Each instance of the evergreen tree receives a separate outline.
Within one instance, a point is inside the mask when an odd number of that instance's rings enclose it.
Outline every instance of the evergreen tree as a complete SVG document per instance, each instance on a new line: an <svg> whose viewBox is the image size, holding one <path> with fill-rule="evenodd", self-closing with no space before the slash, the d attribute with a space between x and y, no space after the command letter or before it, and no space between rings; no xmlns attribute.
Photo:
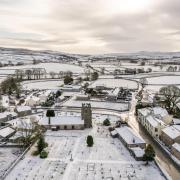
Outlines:
<svg viewBox="0 0 180 180"><path fill-rule="evenodd" d="M73 80L73 78L71 76L67 75L64 77L64 83L65 85L72 84Z"/></svg>
<svg viewBox="0 0 180 180"><path fill-rule="evenodd" d="M55 117L55 113L54 110L47 110L46 114L46 118L47 116L49 118L48 122L49 126L51 123L50 119L51 117Z"/></svg>
<svg viewBox="0 0 180 180"><path fill-rule="evenodd" d="M46 144L43 136L41 135L37 144L37 149L40 154L44 148L47 147L47 144Z"/></svg>
<svg viewBox="0 0 180 180"><path fill-rule="evenodd" d="M98 79L99 75L97 72L93 72L91 75L91 80L94 81Z"/></svg>
<svg viewBox="0 0 180 180"><path fill-rule="evenodd" d="M148 144L145 149L145 154L143 156L143 160L147 162L148 165L148 161L153 161L155 156L155 152L153 148L150 144Z"/></svg>
<svg viewBox="0 0 180 180"><path fill-rule="evenodd" d="M93 138L91 135L88 135L87 138L86 143L87 141L87 146L90 147L92 147L94 143Z"/></svg>
<svg viewBox="0 0 180 180"><path fill-rule="evenodd" d="M103 121L103 125L106 126L110 126L111 124L108 118L107 118Z"/></svg>

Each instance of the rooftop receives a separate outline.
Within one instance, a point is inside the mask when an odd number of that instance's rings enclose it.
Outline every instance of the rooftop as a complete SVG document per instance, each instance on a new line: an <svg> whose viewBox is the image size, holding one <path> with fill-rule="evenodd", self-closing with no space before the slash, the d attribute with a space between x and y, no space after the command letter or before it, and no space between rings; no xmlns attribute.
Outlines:
<svg viewBox="0 0 180 180"><path fill-rule="evenodd" d="M171 146L174 148L179 152L180 152L180 144L176 143L175 143Z"/></svg>
<svg viewBox="0 0 180 180"><path fill-rule="evenodd" d="M171 138L174 139L180 136L180 125L172 125L174 126L170 126L163 129L162 131L166 134Z"/></svg>
<svg viewBox="0 0 180 180"><path fill-rule="evenodd" d="M27 106L17 106L16 108L17 112L22 112L31 110L31 107Z"/></svg>
<svg viewBox="0 0 180 180"><path fill-rule="evenodd" d="M51 117L51 125L84 125L84 121L81 118L80 114L66 113L63 113L59 114L55 117ZM43 118L39 120L39 123L43 125L48 125L48 117L43 117Z"/></svg>
<svg viewBox="0 0 180 180"><path fill-rule="evenodd" d="M145 143L145 141L137 134L130 128L126 126L123 127L114 129L117 131L117 132L123 139L127 144L138 144Z"/></svg>
<svg viewBox="0 0 180 180"><path fill-rule="evenodd" d="M15 130L9 127L5 127L7 128L0 129L0 137L5 138L9 136L10 135L15 132Z"/></svg>

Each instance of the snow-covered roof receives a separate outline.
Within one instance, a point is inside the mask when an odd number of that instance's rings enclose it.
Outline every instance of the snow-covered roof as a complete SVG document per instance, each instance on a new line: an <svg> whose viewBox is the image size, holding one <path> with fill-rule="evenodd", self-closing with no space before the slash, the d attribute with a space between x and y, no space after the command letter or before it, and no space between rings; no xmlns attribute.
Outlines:
<svg viewBox="0 0 180 180"><path fill-rule="evenodd" d="M28 97L27 97L26 101L32 100L35 101L39 101L41 99L38 97L34 96L30 96Z"/></svg>
<svg viewBox="0 0 180 180"><path fill-rule="evenodd" d="M174 126L170 126L163 129L162 131L166 134L171 138L174 139L180 136L180 125L172 125Z"/></svg>
<svg viewBox="0 0 180 180"><path fill-rule="evenodd" d="M39 96L39 97L46 96L46 97L50 95L51 91L52 90L46 90L45 92L41 92Z"/></svg>
<svg viewBox="0 0 180 180"><path fill-rule="evenodd" d="M62 116L64 115L61 116L51 117L51 125L84 125L84 120L81 119L81 116L71 116L67 115L69 116ZM39 122L40 122L40 124L44 125L48 125L48 117L46 117L42 118Z"/></svg>
<svg viewBox="0 0 180 180"><path fill-rule="evenodd" d="M137 134L130 128L126 126L123 127L114 129L117 131L117 132L121 137L127 144L141 144L146 142Z"/></svg>
<svg viewBox="0 0 180 180"><path fill-rule="evenodd" d="M82 87L78 85L63 85L65 86L61 87L61 89L80 89Z"/></svg>
<svg viewBox="0 0 180 180"><path fill-rule="evenodd" d="M87 94L77 94L76 97L88 98L90 96Z"/></svg>
<svg viewBox="0 0 180 180"><path fill-rule="evenodd" d="M116 88L114 89L110 92L109 93L110 96L118 96L119 90L119 88Z"/></svg>
<svg viewBox="0 0 180 180"><path fill-rule="evenodd" d="M4 112L8 117L8 115L16 117L17 115L17 113L15 112Z"/></svg>
<svg viewBox="0 0 180 180"><path fill-rule="evenodd" d="M161 107L154 107L153 110L154 114L157 115L161 115L163 117L167 115L168 115L168 114L167 110Z"/></svg>
<svg viewBox="0 0 180 180"><path fill-rule="evenodd" d="M180 119L174 118L173 119L174 124L179 124L180 126Z"/></svg>
<svg viewBox="0 0 180 180"><path fill-rule="evenodd" d="M179 153L180 151L180 144L176 143L175 143L171 146L178 151Z"/></svg>
<svg viewBox="0 0 180 180"><path fill-rule="evenodd" d="M0 119L3 119L7 117L7 114L3 112L4 113L0 113Z"/></svg>
<svg viewBox="0 0 180 180"><path fill-rule="evenodd" d="M135 148L131 148L131 149L134 153L136 157L143 157L144 153L144 149L143 149L139 147L133 147Z"/></svg>
<svg viewBox="0 0 180 180"><path fill-rule="evenodd" d="M16 108L17 112L22 112L31 110L31 107L29 106L17 106Z"/></svg>
<svg viewBox="0 0 180 180"><path fill-rule="evenodd" d="M116 132L118 131L114 130L110 132L112 136L114 136L118 133Z"/></svg>
<svg viewBox="0 0 180 180"><path fill-rule="evenodd" d="M153 108L144 108L137 110L144 116L146 116L150 114L156 115L160 115L162 117L169 115L168 114L167 110L161 107L155 107Z"/></svg>
<svg viewBox="0 0 180 180"><path fill-rule="evenodd" d="M0 137L5 138L9 136L10 135L15 132L15 130L9 127L5 127L7 128L0 129Z"/></svg>
<svg viewBox="0 0 180 180"><path fill-rule="evenodd" d="M154 117L150 115L146 117L146 119L149 123L150 124L154 127L157 127L158 125L158 120Z"/></svg>
<svg viewBox="0 0 180 180"><path fill-rule="evenodd" d="M150 114L150 112L151 112L149 108L144 108L142 109L138 109L138 113L139 112L144 116L148 116L146 115Z"/></svg>

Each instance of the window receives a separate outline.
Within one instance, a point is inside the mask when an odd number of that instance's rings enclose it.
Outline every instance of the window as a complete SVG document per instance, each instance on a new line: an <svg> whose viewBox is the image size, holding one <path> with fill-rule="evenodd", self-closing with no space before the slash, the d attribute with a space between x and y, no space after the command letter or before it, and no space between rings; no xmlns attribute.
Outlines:
<svg viewBox="0 0 180 180"><path fill-rule="evenodd" d="M67 129L67 126L64 126L64 129Z"/></svg>
<svg viewBox="0 0 180 180"><path fill-rule="evenodd" d="M159 131L157 130L159 129L155 128L155 132Z"/></svg>
<svg viewBox="0 0 180 180"><path fill-rule="evenodd" d="M74 129L74 125L73 124L72 129Z"/></svg>

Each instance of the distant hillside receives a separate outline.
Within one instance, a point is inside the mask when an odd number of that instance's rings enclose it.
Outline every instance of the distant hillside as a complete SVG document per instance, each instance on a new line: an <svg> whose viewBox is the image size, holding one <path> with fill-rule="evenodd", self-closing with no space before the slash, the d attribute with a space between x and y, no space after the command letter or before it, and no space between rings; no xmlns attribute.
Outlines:
<svg viewBox="0 0 180 180"><path fill-rule="evenodd" d="M45 50L43 51L37 51L25 49L10 48L6 48L0 47L0 62L5 63L9 62L9 61L13 63L21 62L26 63L32 63L33 60L36 60L44 62L50 62L48 61L54 62L61 61L82 60L122 60L141 59L160 60L171 60L169 59L180 61L180 52L143 52L145 51L134 53L113 53L109 54L89 55L73 54L54 51Z"/></svg>

